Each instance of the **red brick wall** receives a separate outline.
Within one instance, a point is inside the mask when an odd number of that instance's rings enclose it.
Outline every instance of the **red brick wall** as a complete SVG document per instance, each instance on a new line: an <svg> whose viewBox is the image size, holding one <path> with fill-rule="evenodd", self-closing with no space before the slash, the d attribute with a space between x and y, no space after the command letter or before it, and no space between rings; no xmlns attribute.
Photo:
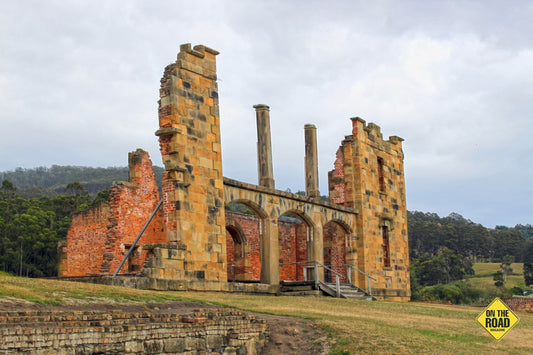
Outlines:
<svg viewBox="0 0 533 355"><path fill-rule="evenodd" d="M346 233L342 227L337 223L333 222L330 222L323 226L324 237L323 241L324 247L324 264L329 267L334 271L339 273L342 275L346 275L346 267L340 266L346 264L346 241L345 243ZM335 276L330 273L326 272L326 281L331 282L335 281ZM341 278L341 282L346 282L345 278Z"/></svg>
<svg viewBox="0 0 533 355"><path fill-rule="evenodd" d="M280 259L280 263L290 263L303 262L307 261L307 227L302 222L293 222L278 220ZM284 265L280 267L280 280L295 281L299 281L303 280L303 264L295 264L291 265Z"/></svg>
<svg viewBox="0 0 533 355"><path fill-rule="evenodd" d="M344 205L346 201L345 190L346 190L346 186L344 168L344 156L343 147L341 146L336 153L336 159L334 163L334 169L328 173L329 189L330 202L335 204Z"/></svg>
<svg viewBox="0 0 533 355"><path fill-rule="evenodd" d="M259 227L259 220L257 216L226 211L225 213L226 219L226 224L234 223L238 225L244 234L246 239L245 252L244 258L247 262L237 265L235 263L234 243L231 234L227 231L226 233L228 269L228 280L232 279L233 273L231 265L235 265L242 268L236 270L236 274L245 274L242 276L237 278L237 280L241 279L259 281L261 269L260 252Z"/></svg>
<svg viewBox="0 0 533 355"><path fill-rule="evenodd" d="M501 299L506 305L514 311L521 311L533 313L533 298L521 297L512 297L510 298L505 298Z"/></svg>
<svg viewBox="0 0 533 355"><path fill-rule="evenodd" d="M226 240L227 262L227 267L228 281L234 280L238 278L239 271L244 272L244 270L240 270L238 271L234 269L235 265L235 243L233 239L232 235L228 229L226 229Z"/></svg>
<svg viewBox="0 0 533 355"><path fill-rule="evenodd" d="M104 252L107 228L109 221L109 206L106 202L80 213L74 214L72 219L72 223L67 235L66 245L63 249L63 253L64 257L61 261L65 262L65 267L59 267L62 272L58 276L82 276L88 274L99 273Z"/></svg>
<svg viewBox="0 0 533 355"><path fill-rule="evenodd" d="M59 276L83 276L89 274L104 273L113 273L116 269L155 208L159 200L159 194L151 162L147 153L141 150L129 154L130 182L115 183L111 188L110 201L74 215L71 227L67 236L66 247L62 248L66 254L65 261L66 267L59 267L64 272ZM133 264L133 271L138 272L141 268L147 253L141 249L143 245L148 244L165 242L164 226L161 212L158 212L137 244L138 250L122 268L121 273L128 272L129 263Z"/></svg>

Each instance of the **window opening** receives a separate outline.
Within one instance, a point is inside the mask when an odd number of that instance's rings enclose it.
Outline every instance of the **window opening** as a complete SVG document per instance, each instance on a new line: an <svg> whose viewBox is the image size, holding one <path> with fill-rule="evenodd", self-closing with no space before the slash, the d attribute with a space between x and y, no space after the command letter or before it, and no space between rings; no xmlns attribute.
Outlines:
<svg viewBox="0 0 533 355"><path fill-rule="evenodd" d="M386 226L382 226L382 230L383 242L382 246L383 250L383 262L385 267L390 267L391 265L390 252L389 238L388 227Z"/></svg>
<svg viewBox="0 0 533 355"><path fill-rule="evenodd" d="M379 187L380 191L384 192L385 191L385 187L384 168L384 162L383 158L379 158L377 159L378 167L379 183Z"/></svg>

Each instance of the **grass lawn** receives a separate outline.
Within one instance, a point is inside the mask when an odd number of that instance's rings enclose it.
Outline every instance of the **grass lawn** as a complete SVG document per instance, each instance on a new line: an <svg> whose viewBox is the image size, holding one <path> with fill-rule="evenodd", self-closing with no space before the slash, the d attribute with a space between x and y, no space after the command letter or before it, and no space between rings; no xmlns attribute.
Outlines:
<svg viewBox="0 0 533 355"><path fill-rule="evenodd" d="M483 309L474 307L441 305L420 303L369 302L321 297L284 297L245 295L203 292L163 292L139 290L108 286L50 280L29 279L0 275L0 299L21 300L47 304L62 304L86 302L122 303L127 302L163 302L173 300L184 300L197 301L265 313L303 317L317 321L328 333L333 344L332 354L378 353L383 354L431 353L436 354L518 354L533 353L533 314L519 312L520 323L516 326L498 343L474 320Z"/></svg>

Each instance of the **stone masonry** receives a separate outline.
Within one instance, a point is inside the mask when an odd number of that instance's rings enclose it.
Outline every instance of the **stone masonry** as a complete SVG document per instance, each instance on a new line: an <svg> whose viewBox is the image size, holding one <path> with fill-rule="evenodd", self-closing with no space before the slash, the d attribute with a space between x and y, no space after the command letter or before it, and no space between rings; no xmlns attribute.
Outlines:
<svg viewBox="0 0 533 355"><path fill-rule="evenodd" d="M343 140L337 153L334 168L328 175L329 202L321 199L318 185L317 126L305 124L305 196L277 190L274 183L270 130L270 108L262 104L254 106L257 123L258 161L258 185L223 178L216 62L218 52L206 46L181 45L176 61L165 68L160 88L158 137L165 170L162 185L162 196L159 197L148 155L140 150L130 154L130 182L113 184L110 203L94 207L75 216L66 242L60 246L60 276L68 277L100 275L102 282L154 289L235 291L276 293L282 280L299 281L311 278L303 268L319 262L318 279L333 282L335 273L364 289L372 288L373 295L381 299L407 301L410 297L407 221L402 139L396 136L384 140L380 127L359 118L352 118L352 133ZM131 246L133 241L161 199L163 203L136 247ZM119 273L135 275L134 279L109 278L131 247L133 252ZM244 215L226 210L226 206L236 203L245 205L251 214ZM367 275L377 280L369 285Z"/></svg>
<svg viewBox="0 0 533 355"><path fill-rule="evenodd" d="M358 250L358 267L368 273L381 276L373 287L374 293L388 299L401 299L410 294L408 238L407 229L407 213L405 195L405 186L403 162L402 139L393 135L389 140L384 140L379 127L373 123L367 124L362 118L352 118L353 129L352 135L345 137L338 151L334 169L329 174L329 189L330 199L333 203L356 208L361 212L356 216L357 222ZM363 275L359 275L361 283Z"/></svg>
<svg viewBox="0 0 533 355"><path fill-rule="evenodd" d="M120 310L108 311L46 311L0 312L0 353L5 354L106 354L234 354L258 354L269 338L269 327L264 321L236 310L226 309L198 309L192 313L180 314L175 311L163 313L153 313L149 311L137 312L125 312Z"/></svg>
<svg viewBox="0 0 533 355"><path fill-rule="evenodd" d="M163 177L163 211L166 224L166 240L169 247L179 246L177 249L169 249L168 253L176 254L155 268L151 268L148 276L193 281L205 281L216 289L215 283L225 283L227 279L226 260L226 245L221 146L216 68L216 56L218 52L203 46L182 45L176 63L167 66L161 82L159 109L159 129L156 134L159 138L161 152L166 171ZM167 249L167 245L159 248Z"/></svg>

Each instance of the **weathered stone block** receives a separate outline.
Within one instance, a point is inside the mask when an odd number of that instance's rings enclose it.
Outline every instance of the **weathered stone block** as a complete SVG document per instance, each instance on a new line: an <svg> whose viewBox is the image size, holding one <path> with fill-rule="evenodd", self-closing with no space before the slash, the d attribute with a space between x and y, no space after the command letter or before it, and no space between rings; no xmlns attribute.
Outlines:
<svg viewBox="0 0 533 355"><path fill-rule="evenodd" d="M163 340L164 348L164 352L167 353L181 353L185 351L186 347L186 343L184 338L180 338L178 339L165 339Z"/></svg>

